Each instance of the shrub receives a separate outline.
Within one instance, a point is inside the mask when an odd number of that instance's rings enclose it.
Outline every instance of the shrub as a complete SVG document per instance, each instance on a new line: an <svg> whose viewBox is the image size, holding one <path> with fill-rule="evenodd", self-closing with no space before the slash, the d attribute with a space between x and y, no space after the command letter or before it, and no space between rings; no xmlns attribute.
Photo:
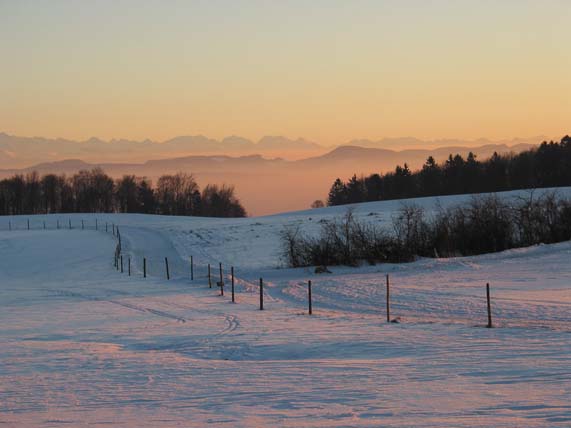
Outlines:
<svg viewBox="0 0 571 428"><path fill-rule="evenodd" d="M285 229L282 235L283 254L287 264L292 267L319 265L325 266L336 265L355 266L364 261L371 263L384 262L406 262L414 260L417 256L432 257L466 256L502 251L507 249L544 243L553 243L571 239L571 202L557 197L553 192L534 199L532 193L529 198L520 198L511 204L501 200L495 195L476 196L465 206L458 206L445 209L438 207L433 217L428 221L423 209L415 205L403 205L392 220L392 235L379 225L357 219L352 209L347 210L343 217L324 222L318 236L305 236L299 226Z"/></svg>

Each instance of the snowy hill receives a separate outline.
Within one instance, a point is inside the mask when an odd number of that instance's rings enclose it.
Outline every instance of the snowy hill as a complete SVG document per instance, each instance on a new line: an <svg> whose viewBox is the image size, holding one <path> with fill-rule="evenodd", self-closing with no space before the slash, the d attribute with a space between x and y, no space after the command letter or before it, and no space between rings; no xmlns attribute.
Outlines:
<svg viewBox="0 0 571 428"><path fill-rule="evenodd" d="M8 228L8 220L13 223L14 228L25 228L29 217L33 228L41 228L45 220L53 227L58 219L63 226L67 226L70 218L77 226L82 218L93 227L96 217L102 225L105 222L120 226L128 246L132 246L141 254L148 250L146 234L150 233L158 239L171 243L182 260L187 261L191 255L198 264L216 263L221 262L225 265L233 265L247 271L266 270L282 267L280 236L285 227L300 225L302 230L315 233L319 231L323 221L343 216L350 207L356 216L369 222L382 225L390 229L393 216L406 204L414 204L420 206L429 214L439 206L448 207L465 203L472 199L472 194L373 202L289 212L269 216L227 219L196 217L179 217L133 214L68 214L41 216L0 217L0 230ZM553 191L562 196L571 198L571 188L537 189L534 196ZM529 190L497 193L504 199L516 198L522 196L529 196Z"/></svg>
<svg viewBox="0 0 571 428"><path fill-rule="evenodd" d="M423 259L409 264L334 268L332 274L318 275L309 269L281 269L279 235L284 226L299 224L308 231L318 231L321 221L344 214L346 206L243 219L219 219L110 214L80 214L0 218L0 421L6 426L75 426L104 424L129 427L184 426L238 426L337 427L343 426L510 427L568 426L571 419L568 335L571 330L571 242L533 247L480 256L451 259ZM470 195L361 204L353 208L358 217L387 224L403 202L414 202L428 210L465 202ZM123 244L123 274L112 265L116 241L110 230L118 224ZM385 274L391 277L391 313L400 323L385 323ZM491 283L494 329L486 329L485 283ZM236 304L230 302L229 265L235 266ZM313 280L313 316L307 315L307 280ZM218 295L218 262L222 262L226 295ZM264 280L264 311L259 310L259 277ZM208 288L207 263L212 265L213 287ZM194 257L194 281L190 280L189 256ZM514 198L526 192L508 192L500 197ZM170 281L166 277L165 256L169 261ZM147 264L147 277L143 279L143 257ZM570 187L558 191L571 196Z"/></svg>

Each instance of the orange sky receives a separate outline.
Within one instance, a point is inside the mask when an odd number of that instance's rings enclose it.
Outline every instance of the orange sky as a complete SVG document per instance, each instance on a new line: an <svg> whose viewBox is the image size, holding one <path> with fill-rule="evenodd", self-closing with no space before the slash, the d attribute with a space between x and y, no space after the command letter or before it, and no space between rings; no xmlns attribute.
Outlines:
<svg viewBox="0 0 571 428"><path fill-rule="evenodd" d="M286 2L248 1L115 1L82 2L57 0L48 2L0 2L0 51L2 75L0 82L0 130L13 134L84 139L91 137L164 140L176 135L201 134L216 138L235 134L254 139L267 135L301 136L326 145L342 143L353 138L377 139L386 136L414 136L427 139L488 137L495 139L537 135L559 136L569 132L571 113L571 31L571 1L528 1L524 0L486 1L290 1Z"/></svg>

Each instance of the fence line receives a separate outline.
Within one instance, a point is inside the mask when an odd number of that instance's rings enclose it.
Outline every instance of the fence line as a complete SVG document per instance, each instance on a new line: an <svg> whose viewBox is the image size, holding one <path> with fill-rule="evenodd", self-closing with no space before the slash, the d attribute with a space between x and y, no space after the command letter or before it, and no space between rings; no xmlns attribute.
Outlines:
<svg viewBox="0 0 571 428"><path fill-rule="evenodd" d="M105 222L105 232L109 234L109 225L111 225L111 232L117 242L115 249L114 260L114 266L118 272L124 273L124 265L121 241L121 235L119 226L114 223ZM60 230L60 215L56 220L54 229L49 229L49 223L44 219L40 222L41 227L34 228L34 224L28 217L25 221L24 226L20 228L10 220L8 222L8 231L31 230ZM385 310L387 323L394 323L398 322L398 318L391 319L391 287L389 274L386 274L386 308ZM265 310L264 303L264 283L263 278L259 278L259 285L242 278L241 282L259 291L259 310ZM490 284L486 282L486 297L487 323L484 327L493 328L492 318ZM310 279L307 283L308 314L313 315L312 281ZM230 266L231 293L231 299L232 303L236 303L235 292L235 285L236 279L234 266ZM80 219L76 224L81 226L81 230L91 230L100 231L98 219L95 219L93 226L86 224L84 219ZM220 296L224 296L224 276L222 263L220 261L219 266L219 280L216 285L220 288ZM207 263L207 272L203 278L207 279L209 288L212 288L212 273L211 264ZM190 280L194 282L195 272L195 265L193 256L190 256ZM167 280L171 280L168 258L164 257L166 276ZM146 278L148 273L147 264L147 258L143 256L143 278ZM128 276L132 276L131 258L129 255L127 268ZM68 229L73 230L73 223L71 218L68 218Z"/></svg>

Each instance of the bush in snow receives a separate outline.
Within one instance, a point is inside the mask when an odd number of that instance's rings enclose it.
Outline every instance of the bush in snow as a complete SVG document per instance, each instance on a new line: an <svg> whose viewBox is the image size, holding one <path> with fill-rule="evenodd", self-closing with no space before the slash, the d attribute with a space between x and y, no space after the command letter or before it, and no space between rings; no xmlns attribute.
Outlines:
<svg viewBox="0 0 571 428"><path fill-rule="evenodd" d="M409 261L415 256L396 238L391 236L378 226L371 223L358 220L350 208L343 217L322 223L318 236L309 236L302 233L299 227L293 228L286 228L282 233L282 246L284 259L289 267L342 265L355 266L364 260L370 263L383 262L396 262Z"/></svg>
<svg viewBox="0 0 571 428"><path fill-rule="evenodd" d="M495 195L476 196L466 205L444 209L440 207L432 217L428 219L422 208L415 205L403 205L392 220L393 234L389 233L378 224L357 219L352 209L347 210L343 217L323 222L319 233L315 236L305 235L298 227L285 229L282 236L283 256L289 267L345 265L354 266L365 261L370 263L385 262L406 262L414 260L417 256L428 257L446 257L476 255L543 243L554 243L571 239L571 201L559 199L553 192L538 198L520 199L510 204Z"/></svg>

